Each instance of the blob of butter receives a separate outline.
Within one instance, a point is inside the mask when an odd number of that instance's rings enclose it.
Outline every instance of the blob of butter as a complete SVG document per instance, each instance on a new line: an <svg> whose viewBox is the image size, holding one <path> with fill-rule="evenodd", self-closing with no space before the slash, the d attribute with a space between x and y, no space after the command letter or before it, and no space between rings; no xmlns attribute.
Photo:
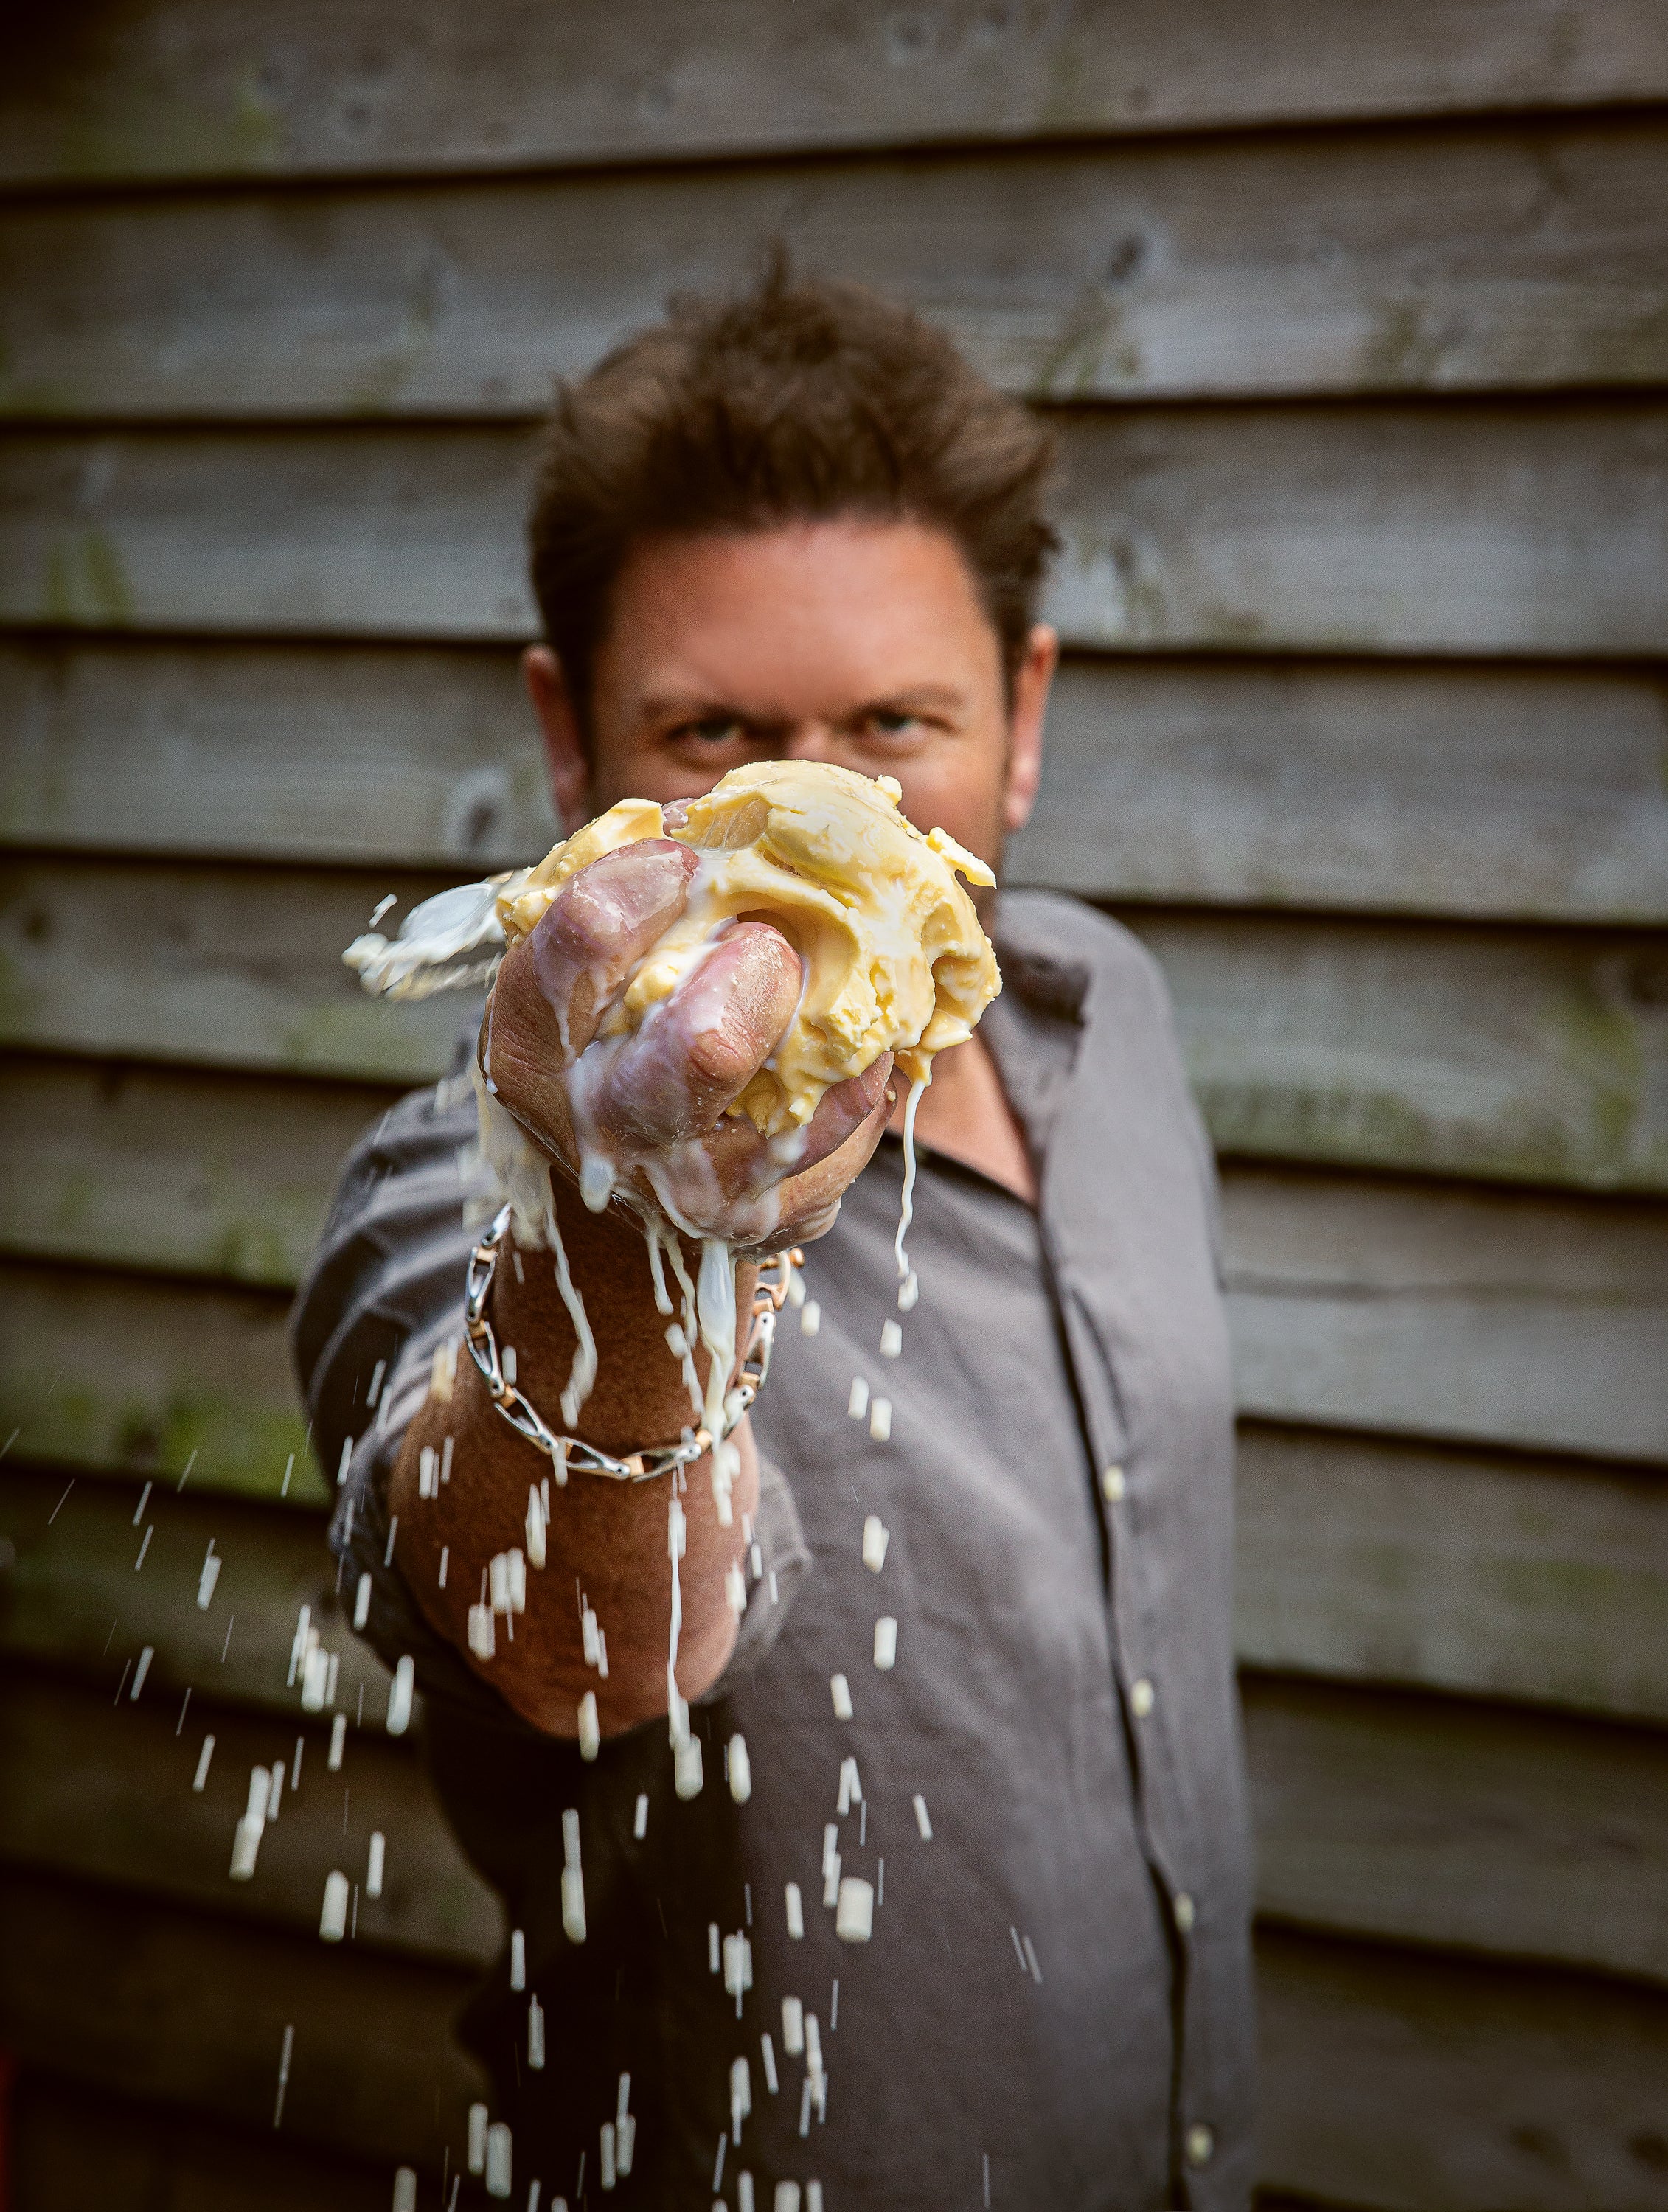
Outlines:
<svg viewBox="0 0 1668 2212"><path fill-rule="evenodd" d="M899 812L900 786L827 763L770 760L733 769L669 826L654 802L623 800L552 850L526 878L507 885L497 903L507 944L513 946L533 928L568 878L604 854L641 839L668 836L693 848L700 859L685 912L645 957L602 1033L636 1028L654 1002L667 995L727 924L741 915L767 919L794 945L805 966L799 1010L774 1053L731 1110L746 1114L767 1138L805 1125L830 1086L861 1072L888 1049L910 1082L928 1080L934 1054L965 1041L1001 985L995 958L958 873L981 885L994 885L992 872L940 829L924 836Z"/></svg>

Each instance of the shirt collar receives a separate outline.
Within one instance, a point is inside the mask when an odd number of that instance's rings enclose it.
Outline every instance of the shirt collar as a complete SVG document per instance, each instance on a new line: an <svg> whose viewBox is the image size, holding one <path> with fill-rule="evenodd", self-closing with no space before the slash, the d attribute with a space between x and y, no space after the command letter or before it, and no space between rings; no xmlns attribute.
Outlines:
<svg viewBox="0 0 1668 2212"><path fill-rule="evenodd" d="M1088 963L1061 951L1046 932L1045 919L1010 898L998 898L991 934L1003 979L1004 993L1010 993L1034 1012L1081 1027L1091 979Z"/></svg>

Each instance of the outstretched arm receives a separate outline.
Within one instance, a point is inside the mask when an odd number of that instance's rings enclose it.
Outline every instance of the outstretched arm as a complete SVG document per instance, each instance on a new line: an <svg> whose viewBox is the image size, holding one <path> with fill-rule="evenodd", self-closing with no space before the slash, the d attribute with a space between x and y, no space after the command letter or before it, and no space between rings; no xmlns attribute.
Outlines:
<svg viewBox="0 0 1668 2212"><path fill-rule="evenodd" d="M446 1396L432 1395L409 1429L390 1483L388 1509L399 1516L396 1562L426 1617L527 1721L551 1735L575 1736L581 1698L594 1691L602 1734L618 1732L666 1711L671 1574L667 1528L673 1477L630 1483L575 1472L560 1488L550 1462L503 1419L466 1354ZM676 1441L695 1422L684 1359L669 1346L641 1215L623 1194L594 1212L580 1200L574 1070L634 967L682 908L695 856L670 840L648 840L608 855L574 878L534 930L503 962L482 1033L492 1093L552 1170L556 1213L571 1279L596 1341L596 1384L571 1427L558 1412L577 1337L550 1250L505 1239L487 1314L499 1344L514 1348L517 1385L549 1424L618 1456ZM800 988L799 956L768 923L735 925L624 1050L587 1062L583 1126L636 1164L627 1182L640 1206L660 1176L669 1188L701 1184L703 1231L753 1247L802 1242L828 1226L843 1191L867 1160L887 1118L887 1059L826 1095L789 1175L744 1120L723 1113L767 1058L793 1015ZM685 1522L678 1686L685 1698L700 1695L723 1671L737 1632L725 1580L745 1546L743 1521L758 1505L757 1458L745 1419L733 1437L739 1455L728 1526L721 1525L706 1459L690 1468L679 1495ZM468 1619L492 1555L525 1543L528 1491L551 1476L545 1567L529 1571L527 1611L496 1622L493 1657L469 1654ZM580 1592L606 1637L607 1680L585 1663ZM737 1269L737 1343L743 1343L757 1270L745 1261ZM447 1460L450 1480L425 1498L419 1474L425 1450ZM685 1237L678 1248L691 1280L700 1266L700 1244ZM708 1355L695 1346L696 1380L705 1388Z"/></svg>

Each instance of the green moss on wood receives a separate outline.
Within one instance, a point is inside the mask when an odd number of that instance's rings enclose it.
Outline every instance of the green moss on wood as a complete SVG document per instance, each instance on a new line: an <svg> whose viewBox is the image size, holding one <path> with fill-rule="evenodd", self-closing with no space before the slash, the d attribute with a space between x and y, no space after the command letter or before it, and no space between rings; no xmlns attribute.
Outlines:
<svg viewBox="0 0 1668 2212"><path fill-rule="evenodd" d="M54 540L47 548L43 574L43 612L48 620L66 624L128 627L135 618L135 601L119 551L114 542L103 530L89 526Z"/></svg>
<svg viewBox="0 0 1668 2212"><path fill-rule="evenodd" d="M143 1474L175 1475L194 1459L190 1481L199 1489L274 1500L280 1493L286 1461L295 1455L287 1502L317 1506L330 1495L308 1452L307 1426L300 1411L219 1391L213 1383L172 1382L156 1395L106 1395L94 1384L61 1374L10 1377L0 1413L5 1431L18 1427L21 1449L33 1458Z"/></svg>

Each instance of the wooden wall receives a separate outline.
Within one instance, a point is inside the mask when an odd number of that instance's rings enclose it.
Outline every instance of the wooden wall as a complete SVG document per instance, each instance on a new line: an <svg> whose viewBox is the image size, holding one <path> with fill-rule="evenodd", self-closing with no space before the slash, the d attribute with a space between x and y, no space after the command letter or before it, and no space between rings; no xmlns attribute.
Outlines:
<svg viewBox="0 0 1668 2212"><path fill-rule="evenodd" d="M1070 447L1052 611L1069 641L1044 799L1014 872L1113 903L1160 953L1224 1167L1244 1427L1239 1631L1259 1839L1266 2186L1275 2198L1407 2212L1626 2212L1668 2206L1668 17L1656 0L101 0L12 28L0 100L0 833L11 848L0 924L4 1143L0 1613L0 2033L22 2061L15 2203L386 2205L390 2162L439 2148L470 2083L445 2021L499 1929L437 1822L411 1748L356 1730L340 1778L282 1686L295 1604L332 1607L281 1322L340 1149L394 1090L432 1071L452 1010L391 1015L353 994L336 955L375 902L537 854L551 831L513 668L530 616L518 542L530 423L549 387L682 283L725 277L767 236L920 301L998 378L1056 410ZM246 1889L225 1878L245 1778L302 1733L304 1775ZM359 1863L370 1826L391 1835L391 1892L341 1954L315 1941L321 1867ZM342 1698L381 1709L377 1668L348 1656ZM208 1614L190 1596L210 1537L227 1563ZM285 2023L298 2032L282 2132L271 2121ZM220 1741L205 1796L188 1790L204 1724ZM156 1656L137 1705L119 1680L143 1644ZM157 1537L136 1576L140 1482Z"/></svg>

